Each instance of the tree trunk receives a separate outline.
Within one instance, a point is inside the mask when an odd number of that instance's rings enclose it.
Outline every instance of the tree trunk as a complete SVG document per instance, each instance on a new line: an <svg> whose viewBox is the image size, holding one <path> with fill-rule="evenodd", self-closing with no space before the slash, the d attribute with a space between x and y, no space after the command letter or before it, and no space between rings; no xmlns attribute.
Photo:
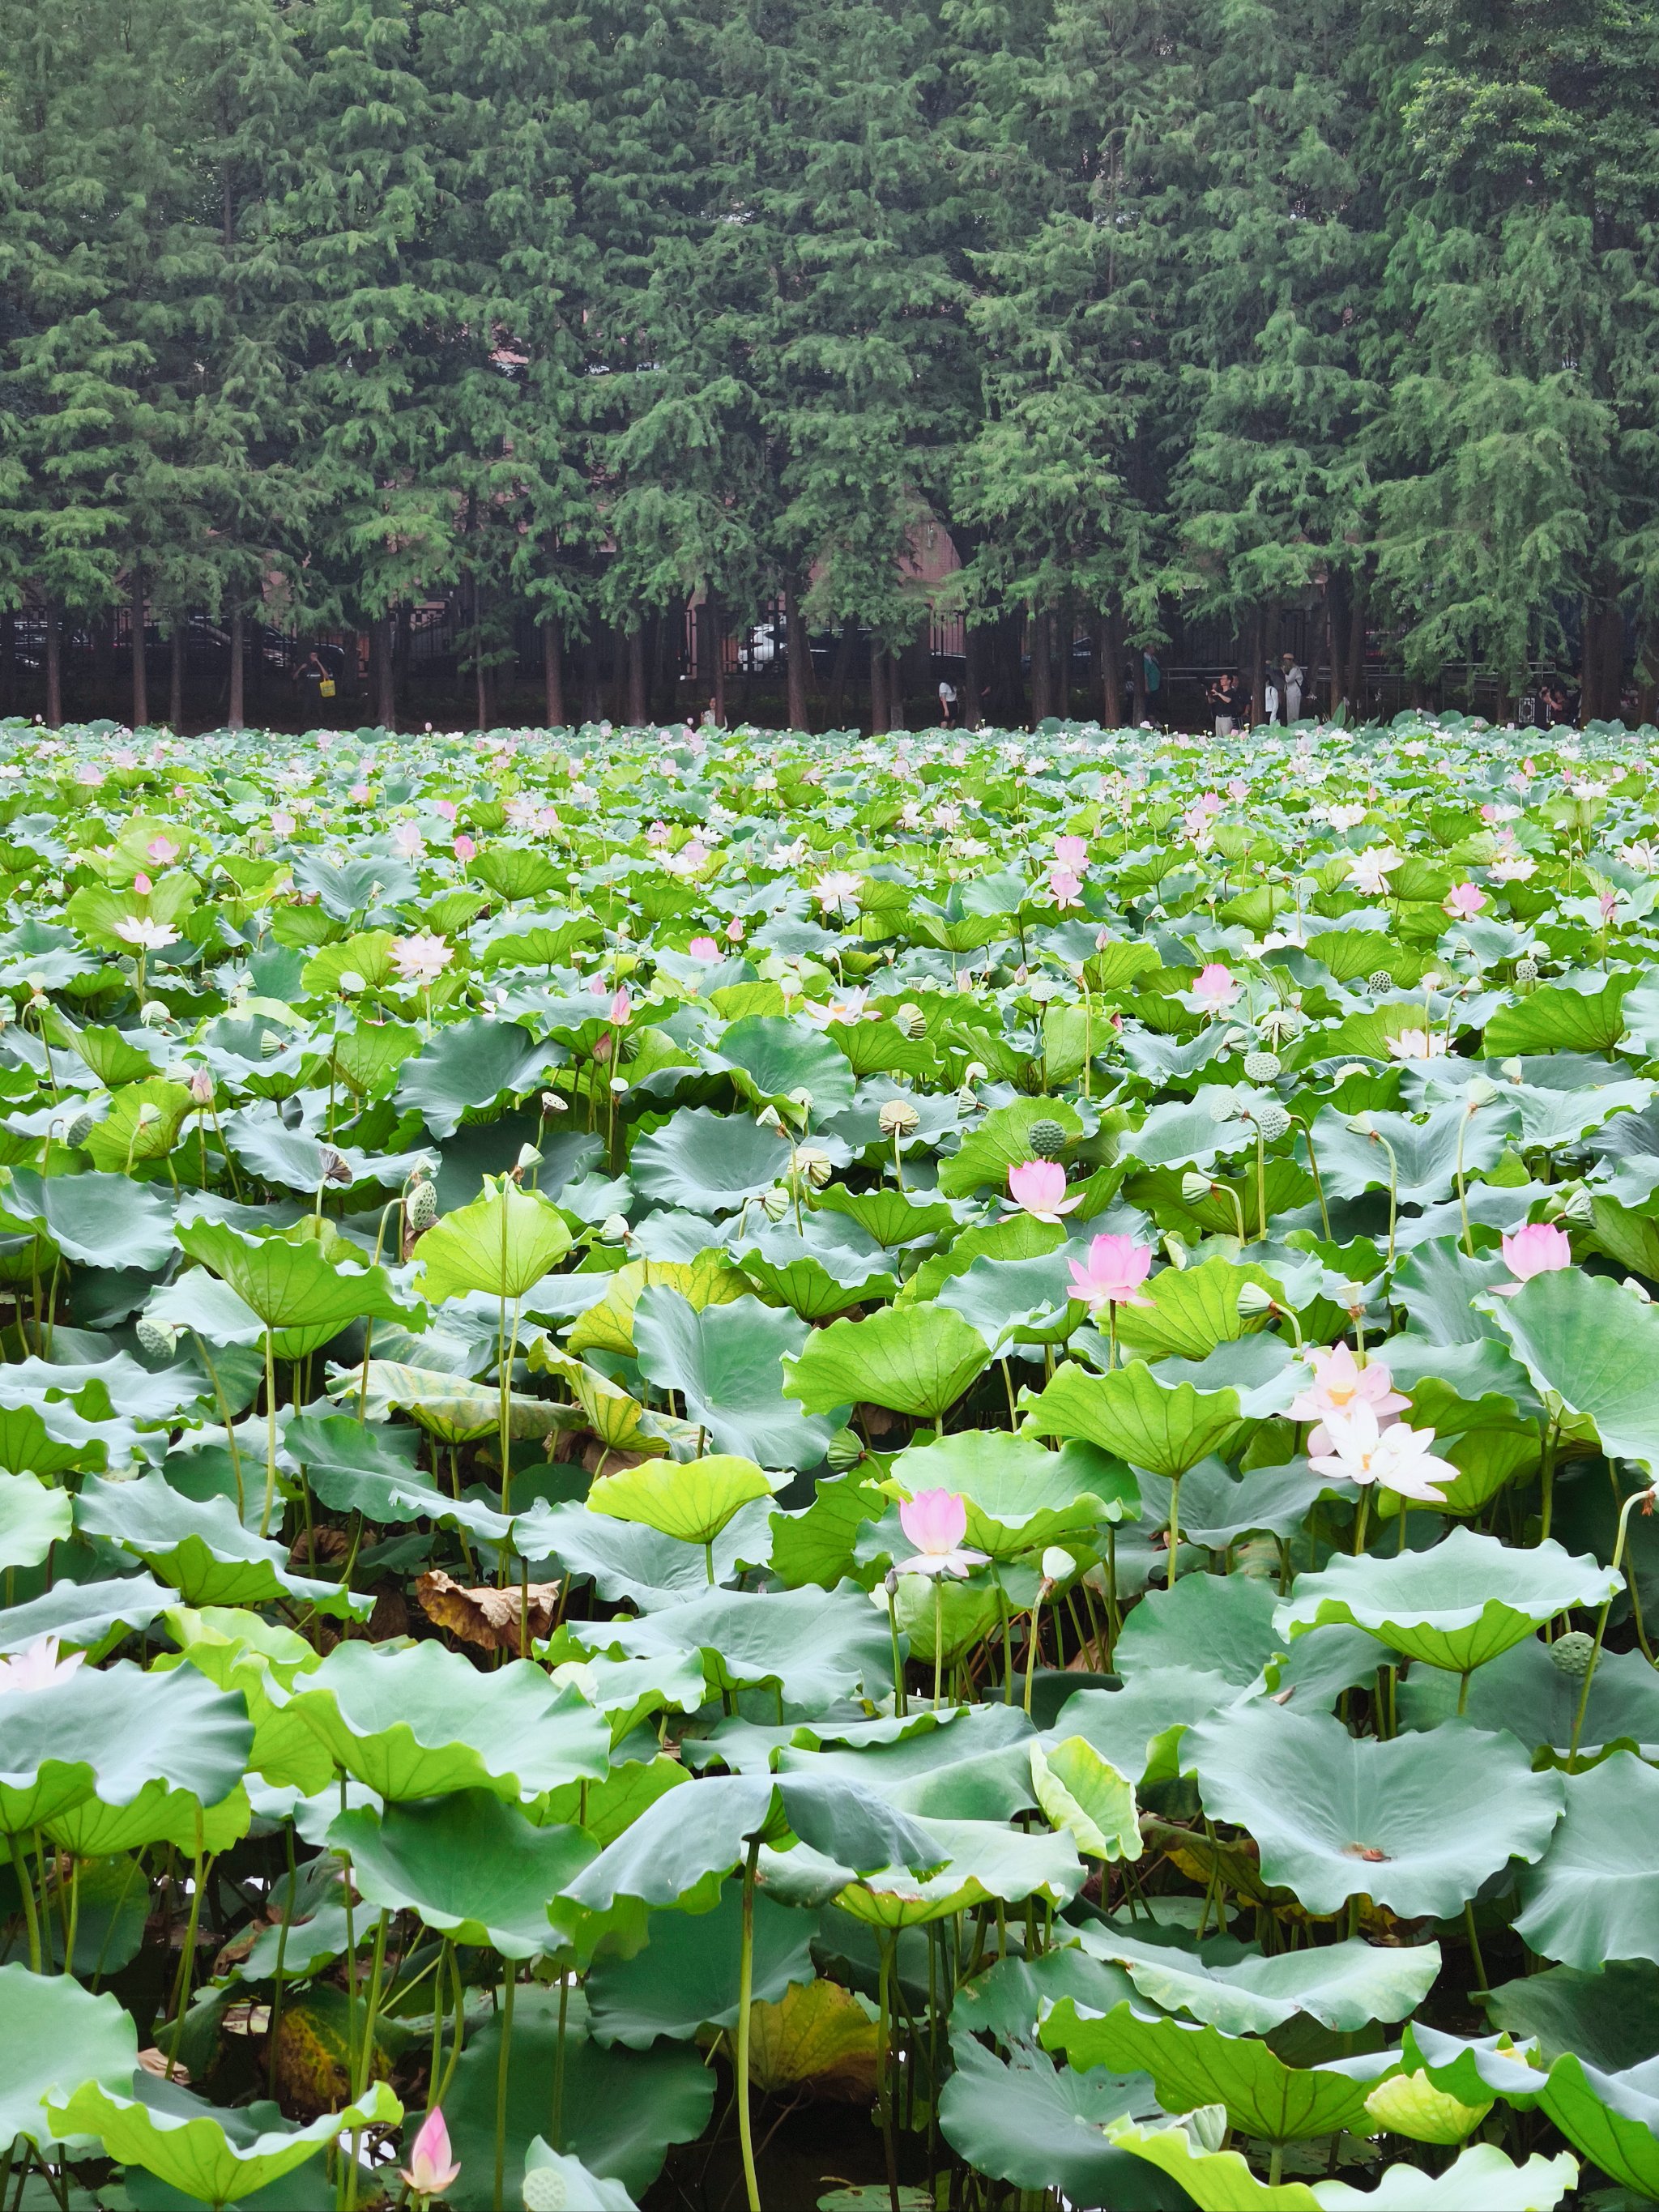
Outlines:
<svg viewBox="0 0 1659 2212"><path fill-rule="evenodd" d="M113 617L101 616L91 627L94 692L96 711L100 716L113 711L118 720L120 709L117 696L116 659Z"/></svg>
<svg viewBox="0 0 1659 2212"><path fill-rule="evenodd" d="M708 598L708 629L712 647L712 700L716 726L724 728L726 722L726 698L724 652L724 623L718 601L711 592Z"/></svg>
<svg viewBox="0 0 1659 2212"><path fill-rule="evenodd" d="M1253 615L1249 628L1249 648L1252 664L1250 683L1250 719L1252 726L1261 726L1266 717L1266 644L1267 624L1266 610L1257 609Z"/></svg>
<svg viewBox="0 0 1659 2212"><path fill-rule="evenodd" d="M185 623L183 615L174 615L170 640L170 669L168 726L176 735L182 722L185 669Z"/></svg>
<svg viewBox="0 0 1659 2212"><path fill-rule="evenodd" d="M229 665L227 725L232 731L240 731L245 726L245 627L241 612L238 609L229 617Z"/></svg>
<svg viewBox="0 0 1659 2212"><path fill-rule="evenodd" d="M636 729L644 726L648 718L645 629L637 619L626 634L627 684L626 720L629 726Z"/></svg>
<svg viewBox="0 0 1659 2212"><path fill-rule="evenodd" d="M1324 610L1326 620L1326 653L1329 675L1328 716L1334 720L1346 697L1346 594L1342 578L1334 570L1328 576L1324 589ZM1310 668L1310 687L1312 690L1314 672Z"/></svg>
<svg viewBox="0 0 1659 2212"><path fill-rule="evenodd" d="M1100 713L1104 728L1115 729L1123 726L1122 669L1124 656L1124 626L1121 611L1115 607L1101 614L1097 630L1097 675Z"/></svg>
<svg viewBox="0 0 1659 2212"><path fill-rule="evenodd" d="M489 672L485 660L483 617L483 596L481 580L475 575L472 585L474 705L477 730L481 733L490 726Z"/></svg>
<svg viewBox="0 0 1659 2212"><path fill-rule="evenodd" d="M1027 623L1030 643L1030 721L1034 728L1051 714L1051 651L1050 645L1051 617L1046 610L1034 614Z"/></svg>
<svg viewBox="0 0 1659 2212"><path fill-rule="evenodd" d="M851 673L857 635L855 626L849 621L843 621L840 627L835 659L832 666L826 710L828 728L840 727L844 712L846 694Z"/></svg>
<svg viewBox="0 0 1659 2212"><path fill-rule="evenodd" d="M872 639L871 647L869 678L871 729L872 735L886 733L890 727L890 709L888 697L888 657L884 650Z"/></svg>
<svg viewBox="0 0 1659 2212"><path fill-rule="evenodd" d="M1366 633L1364 577L1363 572L1353 578L1348 605L1347 673L1344 696L1352 708L1351 720L1363 719L1364 712L1364 667Z"/></svg>
<svg viewBox="0 0 1659 2212"><path fill-rule="evenodd" d="M562 641L559 623L550 617L542 622L541 629L545 723L550 729L561 728L565 723Z"/></svg>
<svg viewBox="0 0 1659 2212"><path fill-rule="evenodd" d="M55 730L63 724L62 672L62 633L59 611L54 603L49 601L45 604L45 642L46 720L47 726Z"/></svg>
<svg viewBox="0 0 1659 2212"><path fill-rule="evenodd" d="M396 728L396 682L394 626L392 615L389 611L375 618L371 625L371 683L374 715L378 725L389 733Z"/></svg>
<svg viewBox="0 0 1659 2212"><path fill-rule="evenodd" d="M980 628L964 623L963 637L964 665L960 704L962 725L967 728L978 728L981 721L981 695L985 682L983 665L983 640Z"/></svg>
<svg viewBox="0 0 1659 2212"><path fill-rule="evenodd" d="M811 673L810 649L800 613L800 594L793 584L785 584L782 595L785 631L786 719L790 729L805 732L809 728L808 688Z"/></svg>
<svg viewBox="0 0 1659 2212"><path fill-rule="evenodd" d="M149 720L145 622L145 600L143 572L135 569L131 580L131 721L135 732L147 726Z"/></svg>
<svg viewBox="0 0 1659 2212"><path fill-rule="evenodd" d="M0 711L9 714L16 712L16 628L15 613L9 609L0 612Z"/></svg>

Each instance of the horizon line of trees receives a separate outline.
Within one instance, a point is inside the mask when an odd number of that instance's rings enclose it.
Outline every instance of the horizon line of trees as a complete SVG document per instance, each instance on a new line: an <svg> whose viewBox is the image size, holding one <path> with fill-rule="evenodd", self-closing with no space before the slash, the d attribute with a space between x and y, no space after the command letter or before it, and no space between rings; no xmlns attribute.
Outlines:
<svg viewBox="0 0 1659 2212"><path fill-rule="evenodd" d="M434 592L460 594L481 721L522 613L541 626L547 718L562 721L567 657L603 632L645 700L647 644L696 602L713 644L781 599L790 631L868 635L872 726L885 727L896 667L929 611L903 555L920 524L948 530L962 565L944 588L967 620L969 696L996 670L1042 719L1079 626L1097 637L1101 714L1121 719L1125 655L1164 641L1170 608L1229 626L1256 692L1279 611L1320 594L1335 690L1385 623L1414 683L1476 662L1510 685L1574 641L1587 716L1615 712L1629 658L1651 715L1659 626L1659 0L38 0L0 17L0 606L44 608L48 720L61 713L60 627L125 605L170 631L204 611L230 633L232 721L240 720L242 636L256 622L368 633L377 719L396 726L398 623ZM811 657L787 655L787 719L807 724ZM143 642L132 655L133 721L149 712Z"/></svg>

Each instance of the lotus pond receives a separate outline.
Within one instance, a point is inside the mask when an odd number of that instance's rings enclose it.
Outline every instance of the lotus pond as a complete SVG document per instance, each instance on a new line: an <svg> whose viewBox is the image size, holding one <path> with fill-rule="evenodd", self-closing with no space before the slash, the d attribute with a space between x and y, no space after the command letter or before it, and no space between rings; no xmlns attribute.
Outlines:
<svg viewBox="0 0 1659 2212"><path fill-rule="evenodd" d="M1509 2212L1659 2200L1659 806L1650 730L1563 735L1407 720L1202 741L1087 726L878 739L668 731L171 738L0 725L0 2200L9 2208L691 2208Z"/></svg>

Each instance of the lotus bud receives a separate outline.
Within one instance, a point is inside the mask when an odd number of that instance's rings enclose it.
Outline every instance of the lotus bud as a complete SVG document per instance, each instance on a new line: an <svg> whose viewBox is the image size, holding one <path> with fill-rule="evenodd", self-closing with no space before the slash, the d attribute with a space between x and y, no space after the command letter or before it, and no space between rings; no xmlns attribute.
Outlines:
<svg viewBox="0 0 1659 2212"><path fill-rule="evenodd" d="M1426 993L1433 993L1444 988L1446 980L1437 969L1430 969L1420 978L1420 988Z"/></svg>
<svg viewBox="0 0 1659 2212"><path fill-rule="evenodd" d="M1559 1207L1560 1217L1574 1222L1587 1223L1594 1219L1594 1201L1590 1193L1581 1186L1565 1193Z"/></svg>
<svg viewBox="0 0 1659 2212"><path fill-rule="evenodd" d="M975 1085L987 1079L988 1072L985 1065L973 1060L964 1068L962 1079L962 1087L964 1091L970 1091Z"/></svg>
<svg viewBox="0 0 1659 2212"><path fill-rule="evenodd" d="M1484 1076L1478 1076L1466 1086L1464 1095L1472 1110L1489 1104L1500 1096L1498 1087Z"/></svg>
<svg viewBox="0 0 1659 2212"><path fill-rule="evenodd" d="M828 1154L817 1147L804 1146L793 1149L791 1153L790 1171L794 1177L814 1188L821 1188L829 1182L834 1165Z"/></svg>
<svg viewBox="0 0 1659 2212"><path fill-rule="evenodd" d="M769 1103L759 1110L756 1116L757 1126L770 1129L781 1134L784 1133L783 1124L776 1108Z"/></svg>
<svg viewBox="0 0 1659 2212"><path fill-rule="evenodd" d="M1045 1117L1034 1121L1028 1131L1026 1142L1031 1156L1038 1160L1054 1161L1060 1158L1065 1148L1066 1133L1062 1125L1051 1118Z"/></svg>
<svg viewBox="0 0 1659 2212"><path fill-rule="evenodd" d="M532 1145L526 1143L520 1147L515 1164L514 1175L520 1175L526 1170L540 1164L543 1158L541 1152Z"/></svg>
<svg viewBox="0 0 1659 2212"><path fill-rule="evenodd" d="M1380 968L1370 972L1367 978L1367 987L1373 994L1381 995L1394 988L1394 978L1388 969Z"/></svg>
<svg viewBox="0 0 1659 2212"><path fill-rule="evenodd" d="M1252 1281L1241 1285L1237 1300L1237 1311L1242 1318L1253 1318L1277 1310L1277 1302L1263 1285Z"/></svg>
<svg viewBox="0 0 1659 2212"><path fill-rule="evenodd" d="M832 1472L837 1474L846 1474L864 1457L864 1446L854 1431L844 1428L835 1432L829 1440L824 1457Z"/></svg>
<svg viewBox="0 0 1659 2212"><path fill-rule="evenodd" d="M434 1225L439 1218L439 1206L435 1186L422 1176L421 1179L412 1183L405 1196L404 1204L405 1220L410 1233L418 1236Z"/></svg>
<svg viewBox="0 0 1659 2212"><path fill-rule="evenodd" d="M1560 1673L1574 1680L1582 1680L1588 1671L1595 1650L1595 1638L1585 1631L1568 1631L1559 1637L1547 1647L1551 1662Z"/></svg>
<svg viewBox="0 0 1659 2212"><path fill-rule="evenodd" d="M1538 963L1530 957L1522 957L1515 963L1515 975L1517 982L1530 983L1536 981L1540 973Z"/></svg>
<svg viewBox="0 0 1659 2212"><path fill-rule="evenodd" d="M1256 1084L1270 1083L1277 1079L1281 1072L1281 1063L1277 1054L1270 1051L1258 1050L1246 1054L1243 1062L1243 1072L1247 1079Z"/></svg>
<svg viewBox="0 0 1659 2212"><path fill-rule="evenodd" d="M139 1107L137 1117L137 1126L141 1128L154 1125L161 1120L161 1109L154 1101L145 1101Z"/></svg>
<svg viewBox="0 0 1659 2212"><path fill-rule="evenodd" d="M147 1357L161 1359L170 1358L177 1346L179 1330L170 1324L146 1315L140 1315L137 1321L135 1333L139 1348Z"/></svg>
<svg viewBox="0 0 1659 2212"><path fill-rule="evenodd" d="M761 1194L757 1202L769 1221L775 1224L782 1220L790 1210L791 1200L787 1189L781 1185L776 1185Z"/></svg>
<svg viewBox="0 0 1659 2212"><path fill-rule="evenodd" d="M362 994L367 988L366 979L358 972L351 969L342 971L338 980L338 991L342 996L351 996Z"/></svg>
<svg viewBox="0 0 1659 2212"><path fill-rule="evenodd" d="M1198 2107L1182 2115L1179 2123L1188 2134L1196 2151L1201 2154L1218 2153L1226 2139L1229 2124L1227 2109L1224 2104L1212 2104Z"/></svg>
<svg viewBox="0 0 1659 2212"><path fill-rule="evenodd" d="M630 1229L627 1218L620 1212L611 1212L605 1217L599 1225L599 1237L604 1243L612 1244L624 1243L630 1237Z"/></svg>
<svg viewBox="0 0 1659 2212"><path fill-rule="evenodd" d="M25 980L32 995L32 1003L38 1003L44 999L46 993L46 977L39 973L33 973L27 975Z"/></svg>
<svg viewBox="0 0 1659 2212"><path fill-rule="evenodd" d="M884 1136L902 1138L911 1135L919 1126L920 1115L917 1108L908 1099L894 1098L883 1103L878 1115L878 1128Z"/></svg>
<svg viewBox="0 0 1659 2212"><path fill-rule="evenodd" d="M628 1079L618 1076L613 1076L609 1080L608 1087L612 1096L618 1097L625 1095L630 1087Z"/></svg>
<svg viewBox="0 0 1659 2212"><path fill-rule="evenodd" d="M1213 1186L1211 1177L1197 1170L1188 1170L1182 1177L1180 1191L1182 1202L1190 1205L1202 1201L1210 1195Z"/></svg>
<svg viewBox="0 0 1659 2212"><path fill-rule="evenodd" d="M1271 1144L1277 1141L1287 1133L1291 1125L1291 1116L1282 1105L1271 1101L1256 1107L1253 1115L1263 1142Z"/></svg>
<svg viewBox="0 0 1659 2212"><path fill-rule="evenodd" d="M96 1123L96 1117L89 1109L82 1109L70 1120L64 1132L64 1144L71 1148L81 1146Z"/></svg>

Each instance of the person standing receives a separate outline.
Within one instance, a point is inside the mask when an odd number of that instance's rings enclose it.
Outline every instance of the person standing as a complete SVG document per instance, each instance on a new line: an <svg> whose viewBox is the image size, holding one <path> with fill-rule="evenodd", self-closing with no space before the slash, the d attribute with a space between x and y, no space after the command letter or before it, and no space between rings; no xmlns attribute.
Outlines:
<svg viewBox="0 0 1659 2212"><path fill-rule="evenodd" d="M957 701L957 692L946 678L941 678L938 685L941 726L948 729L955 727Z"/></svg>
<svg viewBox="0 0 1659 2212"><path fill-rule="evenodd" d="M1305 684L1305 671L1296 660L1293 653L1288 650L1281 653L1278 679L1285 711L1285 720L1287 726L1292 725L1301 719L1303 695Z"/></svg>

